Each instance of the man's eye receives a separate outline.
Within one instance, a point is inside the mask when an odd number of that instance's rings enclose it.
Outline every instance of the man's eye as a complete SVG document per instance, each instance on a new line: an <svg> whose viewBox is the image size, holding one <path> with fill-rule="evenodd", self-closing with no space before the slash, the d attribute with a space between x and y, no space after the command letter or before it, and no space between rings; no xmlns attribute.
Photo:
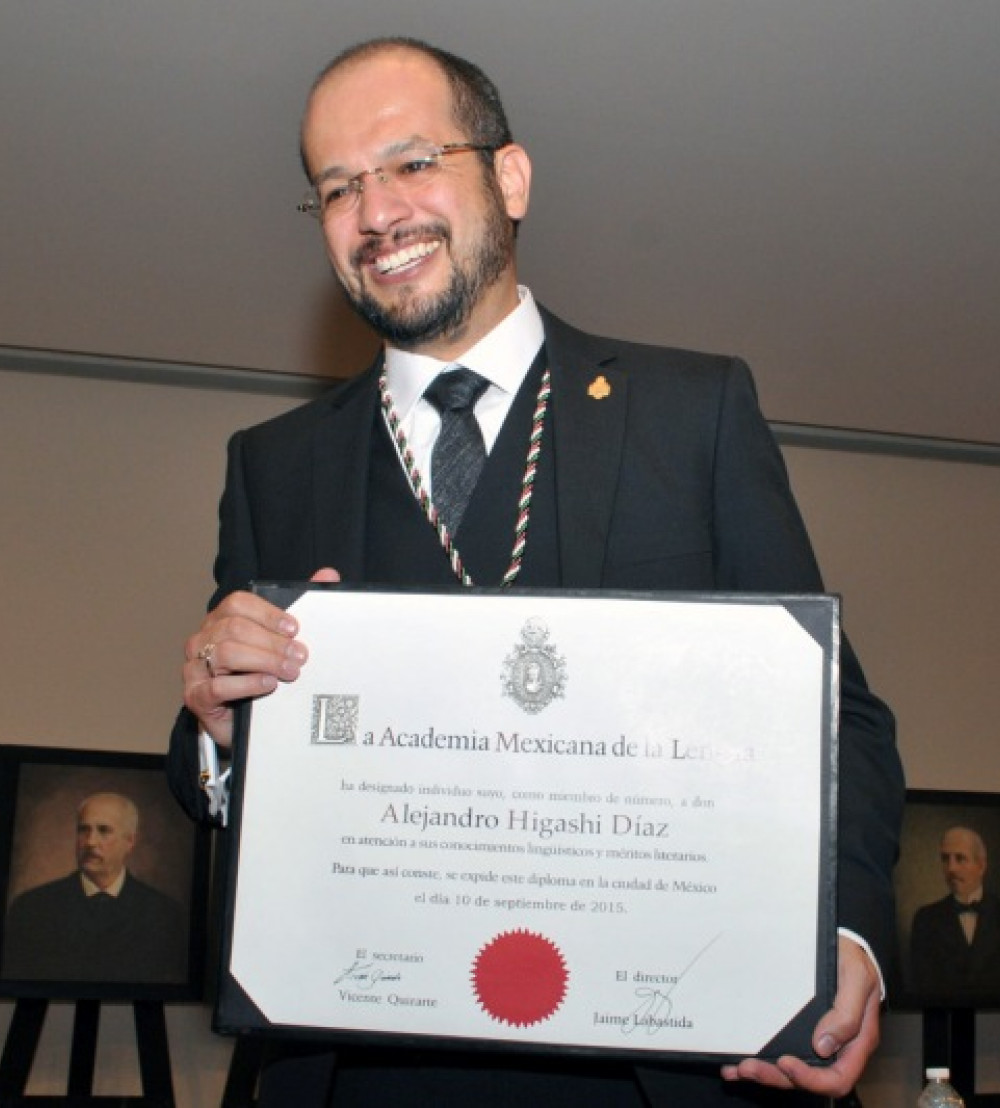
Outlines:
<svg viewBox="0 0 1000 1108"><path fill-rule="evenodd" d="M350 194L352 190L351 186L347 183L328 187L320 194L320 202L322 207L326 208L344 201Z"/></svg>
<svg viewBox="0 0 1000 1108"><path fill-rule="evenodd" d="M402 176L408 176L417 175L435 169L438 163L436 158L432 156L427 156L418 158L412 158L400 164L396 172Z"/></svg>

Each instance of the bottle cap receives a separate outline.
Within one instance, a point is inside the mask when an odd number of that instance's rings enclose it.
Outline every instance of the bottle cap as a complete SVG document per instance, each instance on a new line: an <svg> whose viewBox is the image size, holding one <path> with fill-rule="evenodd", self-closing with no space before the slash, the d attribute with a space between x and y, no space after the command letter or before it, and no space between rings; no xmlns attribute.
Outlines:
<svg viewBox="0 0 1000 1108"><path fill-rule="evenodd" d="M933 1067L925 1069L926 1080L942 1080L947 1081L950 1077L950 1070L946 1067Z"/></svg>

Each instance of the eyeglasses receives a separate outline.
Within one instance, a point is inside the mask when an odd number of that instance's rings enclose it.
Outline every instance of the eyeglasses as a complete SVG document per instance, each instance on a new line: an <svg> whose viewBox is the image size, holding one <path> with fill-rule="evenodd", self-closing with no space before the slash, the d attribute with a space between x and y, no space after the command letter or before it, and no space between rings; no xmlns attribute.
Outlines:
<svg viewBox="0 0 1000 1108"><path fill-rule="evenodd" d="M362 171L350 177L333 175L322 179L308 191L298 206L298 210L320 221L344 215L353 210L365 188L365 177L374 176L384 185L390 185L400 194L414 194L433 183L441 175L442 159L449 155L465 152L494 152L497 147L467 143L452 143L434 147L411 149L388 158L382 166Z"/></svg>

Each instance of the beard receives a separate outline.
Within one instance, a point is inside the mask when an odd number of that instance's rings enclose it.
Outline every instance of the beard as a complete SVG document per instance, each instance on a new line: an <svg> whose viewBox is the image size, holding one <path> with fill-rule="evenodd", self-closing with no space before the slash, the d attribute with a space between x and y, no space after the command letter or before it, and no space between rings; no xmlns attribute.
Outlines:
<svg viewBox="0 0 1000 1108"><path fill-rule="evenodd" d="M513 228L497 195L491 192L481 232L468 257L460 261L453 259L451 277L447 287L438 294L421 296L413 294L392 305L382 304L362 286L355 290L343 286L350 306L383 339L395 347L412 350L443 337L455 337L466 327L484 292L497 282L509 267L513 253ZM417 228L417 235L429 234L441 239L443 248L450 248L451 236L447 226L433 224ZM397 243L401 246L414 235L414 228L398 232ZM367 249L363 247L355 254L354 265L360 269Z"/></svg>

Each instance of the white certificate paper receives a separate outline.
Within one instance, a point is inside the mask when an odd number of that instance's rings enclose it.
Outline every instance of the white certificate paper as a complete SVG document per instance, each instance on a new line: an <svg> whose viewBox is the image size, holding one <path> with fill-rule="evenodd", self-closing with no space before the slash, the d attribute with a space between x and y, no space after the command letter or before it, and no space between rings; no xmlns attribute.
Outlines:
<svg viewBox="0 0 1000 1108"><path fill-rule="evenodd" d="M583 1050L736 1057L792 1050L809 1055L809 1037L832 992L834 775L838 624L835 598L560 595L479 591L427 593L261 585L259 591L295 614L311 655L298 680L252 706L236 759L236 851L227 894L229 926L217 1023L221 1029L267 1028L464 1040Z"/></svg>

